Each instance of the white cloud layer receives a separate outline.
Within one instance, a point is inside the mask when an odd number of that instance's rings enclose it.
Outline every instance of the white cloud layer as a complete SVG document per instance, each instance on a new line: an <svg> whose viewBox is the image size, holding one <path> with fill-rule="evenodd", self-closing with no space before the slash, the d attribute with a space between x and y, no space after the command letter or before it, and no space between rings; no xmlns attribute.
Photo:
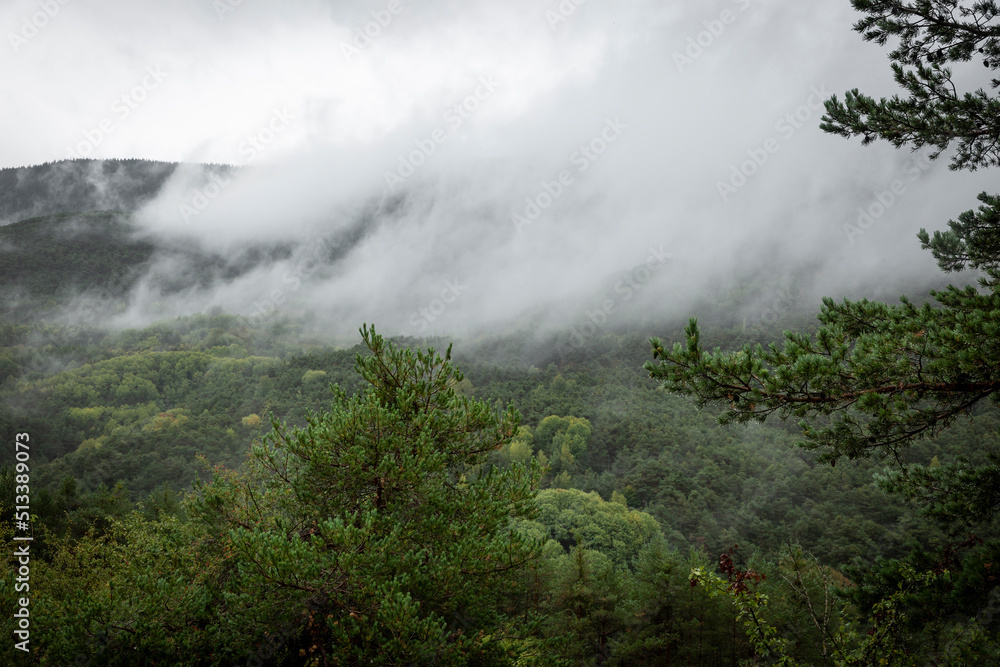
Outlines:
<svg viewBox="0 0 1000 667"><path fill-rule="evenodd" d="M172 239L192 238L220 254L251 244L290 244L294 258L210 290L164 300L151 279L134 295L130 322L217 306L251 315L276 296L282 308L316 310L353 330L363 318L403 333L496 328L541 311L570 322L640 296L652 306L683 309L712 275L755 265L816 266L818 290L829 295L935 272L934 262L913 237L919 227L937 228L975 204L975 194L994 185L992 173L949 173L943 161L927 166L911 154L829 136L818 129L824 97L855 87L879 96L895 93L884 49L864 42L850 27L855 17L847 0L670 2L546 1L253 2L188 0L122 2L17 0L1 6L0 166L19 166L80 155L253 165L208 193L180 173L139 218L151 232ZM315 267L310 249L342 242L364 211L381 211L332 266ZM626 287L634 270L660 251L671 260L653 262L641 290Z"/></svg>

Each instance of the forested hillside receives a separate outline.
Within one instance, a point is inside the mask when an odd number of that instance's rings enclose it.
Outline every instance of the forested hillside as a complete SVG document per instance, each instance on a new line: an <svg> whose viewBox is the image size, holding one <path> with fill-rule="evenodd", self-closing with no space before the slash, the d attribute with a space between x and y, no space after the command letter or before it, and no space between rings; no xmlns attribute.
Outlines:
<svg viewBox="0 0 1000 667"><path fill-rule="evenodd" d="M886 494L872 480L883 464L864 460L833 467L817 463L817 455L795 447L796 429L790 425L720 426L712 412L699 410L689 399L663 392L641 371L643 335L597 337L578 353L587 361L553 360L541 368L533 364L538 343L530 338L457 341L454 360L466 377L451 386L462 398L515 407L521 415L518 431L484 462L501 471L531 463L540 470L537 515L519 524L521 532L545 545L524 584L529 592L502 603L532 639L492 647L501 653L541 654L588 660L601 655L631 664L654 663L671 654L671 664L715 663L755 652L743 634L731 631L738 612L728 601L687 585L692 567L710 571L723 552L768 577L763 585L776 599L767 616L794 640L790 652L812 665L822 662L821 643L792 586L788 568L801 567L809 574L850 589L852 574L872 567L877 558L902 557L914 550L941 553L965 536L919 520L903 499ZM101 657L102 642L119 647L115 631L98 619L121 598L95 596L96 588L71 602L57 598L85 584L57 580L70 575L68 556L80 567L115 543L136 553L128 558L138 570L118 569L114 575L127 599L143 595L140 574L156 561L144 549L146 531L181 531L174 541L198 526L184 497L223 467L241 470L252 445L271 429L272 417L293 428L337 405L331 382L353 395L366 385L355 371L355 357L367 348L338 349L314 343L294 321L276 322L266 331L248 327L239 317L221 314L192 317L120 333L59 329L49 325L4 325L1 434L10 442L19 431L32 436L36 553L51 563L37 587L51 600L38 605L38 616L54 656L84 651ZM908 461L938 466L1000 445L1000 427L995 412L987 411L907 453ZM85 601L93 620L56 632L57 608ZM202 661L212 643L232 640L176 637ZM310 640L296 633L270 657L293 655ZM397 344L415 349L448 346L446 341L398 340ZM141 654L171 655L169 644L142 647ZM737 339L748 334L740 329L718 331L719 337ZM169 578L160 580L166 595L180 595ZM266 623L255 642L270 642ZM837 619L852 608L838 601ZM148 612L134 608L129 625ZM171 563L178 573L195 564Z"/></svg>
<svg viewBox="0 0 1000 667"><path fill-rule="evenodd" d="M0 169L0 226L25 219L85 211L115 211L130 214L155 197L177 168L178 164L135 159L125 160L74 159L28 167ZM231 168L220 165L206 165L199 170L229 172Z"/></svg>
<svg viewBox="0 0 1000 667"><path fill-rule="evenodd" d="M249 511L253 489L270 489L271 445L331 441L320 420L383 385L358 373L358 360L388 355L377 338L349 348L334 346L310 320L278 316L260 325L220 310L126 330L53 323L51 315L83 293L121 305L151 257L164 248L137 236L126 215L106 213L66 213L5 226L6 282L19 297L0 325L0 436L12 443L19 433L31 434L32 522L39 657L57 664L88 654L92 664L134 664L138 661L295 664L307 657L349 660L365 655L424 657L451 651L454 662L506 663L726 664L760 655L766 646L739 625L750 617L779 633L782 653L806 664L834 664L827 633L857 643L880 585L867 579L887 563L932 563L970 545L966 526L929 521L880 481L887 466L923 465L933 472L960 462L983 466L1000 443L997 412L980 406L945 432L897 454L897 460L863 459L831 465L819 453L796 447L801 429L793 422L721 426L719 408L701 409L689 398L662 390L643 368L649 336L666 332L674 342L686 339L678 320L640 321L584 339L536 330L454 340L454 362L464 376L445 385L456 401L471 401L489 412L510 405L520 417L462 473L467 480L503 474L530 481L537 494L498 535L513 531L525 541L520 566L496 571L497 582L438 614L440 630L415 630L416 610L403 604L391 618L362 591L378 585L418 601L431 594L391 577L382 582L365 568L400 568L410 551L373 524L371 539L387 540L382 565L356 563L342 585L358 586L358 625L341 637L321 639L297 615L325 608L318 590L289 597L282 576L248 570L238 559L270 544L301 577L311 576L298 546L254 538L211 533ZM811 335L819 324L786 288L778 301L765 272L707 294L697 307L707 343L729 349L774 339L788 329ZM10 449L3 451L3 503L14 497L16 461ZM953 620L974 610L980 599L953 592L945 612ZM447 349L452 340L397 338L392 344L403 350ZM276 526L314 501L308 493L286 511L257 518ZM273 590L269 611L250 611L248 590ZM387 639L357 639L390 628L411 638L391 649ZM767 605L729 598L748 581ZM211 261L192 255L205 268L184 278L212 280ZM776 303L761 316L745 317L770 299ZM980 526L975 540L995 538L994 529ZM443 572L426 571L427 582L440 581ZM281 435L302 427L305 439ZM465 565L450 576L469 576ZM267 259L249 256L247 267ZM433 608L431 595L418 608Z"/></svg>

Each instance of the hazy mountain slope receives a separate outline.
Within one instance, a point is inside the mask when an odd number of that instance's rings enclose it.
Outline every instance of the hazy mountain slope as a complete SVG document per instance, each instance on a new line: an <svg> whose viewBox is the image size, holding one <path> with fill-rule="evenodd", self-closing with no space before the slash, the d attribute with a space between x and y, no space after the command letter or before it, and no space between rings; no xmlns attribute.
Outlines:
<svg viewBox="0 0 1000 667"><path fill-rule="evenodd" d="M145 160L70 160L25 167L0 169L0 226L29 218L69 212L104 210L132 211L153 198L178 166L178 164Z"/></svg>

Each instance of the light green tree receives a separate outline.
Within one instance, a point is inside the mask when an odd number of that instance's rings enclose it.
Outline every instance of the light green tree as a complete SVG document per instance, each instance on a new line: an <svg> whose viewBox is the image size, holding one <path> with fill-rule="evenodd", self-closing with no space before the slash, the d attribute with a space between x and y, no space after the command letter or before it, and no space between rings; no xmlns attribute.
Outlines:
<svg viewBox="0 0 1000 667"><path fill-rule="evenodd" d="M533 434L534 445L540 451L547 453L549 463L554 471L564 472L568 475L578 467L574 465L578 455L585 451L592 432L592 427L588 419L571 416L561 417L553 415L541 420Z"/></svg>

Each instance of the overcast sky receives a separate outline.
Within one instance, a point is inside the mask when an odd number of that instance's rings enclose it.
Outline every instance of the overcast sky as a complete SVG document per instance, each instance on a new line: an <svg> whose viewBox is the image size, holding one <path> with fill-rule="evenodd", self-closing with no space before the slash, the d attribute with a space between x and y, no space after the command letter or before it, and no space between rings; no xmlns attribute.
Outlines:
<svg viewBox="0 0 1000 667"><path fill-rule="evenodd" d="M193 238L222 252L244 243L297 242L305 249L328 243L368 206L385 219L319 284L302 287L319 275L301 258L165 308L152 283L135 295L132 315L192 312L216 304L249 315L274 296L284 306L318 301L347 320L377 318L399 332L509 324L534 311L562 312L563 321L580 323L612 301L611 312L641 293L651 304L686 303L708 276L734 267L817 264L818 283L825 294L935 270L913 235L921 227L942 228L996 181L992 172L956 173L884 144L866 147L819 131L822 99L855 87L876 96L897 93L884 48L860 40L849 0L722 0L691 2L532 1L266 2L255 0L87 1L4 0L0 7L4 43L0 50L0 166L20 166L75 157L139 157L159 160L254 165L243 176L207 192L180 174L158 201L141 213L141 223L158 235Z"/></svg>

